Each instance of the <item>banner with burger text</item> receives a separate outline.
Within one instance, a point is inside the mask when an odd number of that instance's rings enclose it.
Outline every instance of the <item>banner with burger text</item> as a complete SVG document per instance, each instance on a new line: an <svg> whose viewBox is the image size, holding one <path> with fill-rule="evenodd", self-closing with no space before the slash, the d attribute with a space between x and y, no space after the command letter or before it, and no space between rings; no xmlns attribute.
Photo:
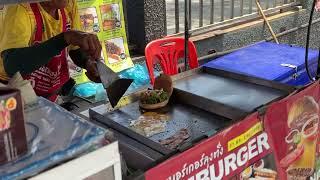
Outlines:
<svg viewBox="0 0 320 180"><path fill-rule="evenodd" d="M160 180L178 180L182 179L191 180L217 180L221 179L244 180L259 180L263 179L274 180L278 179L283 180L316 180L320 179L320 153L319 120L320 86L318 81L308 87L281 100L268 105L266 112L262 115L258 115L258 112L254 113L243 120L235 124L184 152L164 162L149 170L145 174L146 180L151 180L155 177Z"/></svg>
<svg viewBox="0 0 320 180"><path fill-rule="evenodd" d="M103 51L101 55L104 60L105 64L109 67L115 72L119 72L128 68L133 67L133 63L130 57L128 47L123 10L122 0L77 0L79 12L81 27L83 31L97 34L102 45ZM76 80L78 84L88 81L83 70L78 67L75 67L70 69L71 76Z"/></svg>
<svg viewBox="0 0 320 180"><path fill-rule="evenodd" d="M300 92L272 104L268 108L264 119L265 129L267 131L273 142L272 144L277 166L277 170L279 174L279 179L314 180L320 179L319 128L319 117L320 87L318 81Z"/></svg>
<svg viewBox="0 0 320 180"><path fill-rule="evenodd" d="M192 148L162 163L146 172L145 177L146 180L201 180L211 180L230 179L234 180L247 179L276 179L278 175L277 174L275 160L273 154L269 135L264 131L262 121L259 120L258 113L254 113L240 122L235 124L212 137L198 144Z"/></svg>

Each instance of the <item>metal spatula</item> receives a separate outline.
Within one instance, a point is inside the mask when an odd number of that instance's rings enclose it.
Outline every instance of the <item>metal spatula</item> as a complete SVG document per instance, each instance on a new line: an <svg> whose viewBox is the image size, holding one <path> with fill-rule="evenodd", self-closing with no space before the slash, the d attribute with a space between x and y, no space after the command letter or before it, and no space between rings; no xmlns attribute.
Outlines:
<svg viewBox="0 0 320 180"><path fill-rule="evenodd" d="M106 90L109 101L112 107L115 107L118 103L129 87L132 84L133 80L134 79L120 79L120 78L117 73L114 72L102 62L100 61L102 60L98 60L97 63L97 67L101 81L103 85L103 86Z"/></svg>

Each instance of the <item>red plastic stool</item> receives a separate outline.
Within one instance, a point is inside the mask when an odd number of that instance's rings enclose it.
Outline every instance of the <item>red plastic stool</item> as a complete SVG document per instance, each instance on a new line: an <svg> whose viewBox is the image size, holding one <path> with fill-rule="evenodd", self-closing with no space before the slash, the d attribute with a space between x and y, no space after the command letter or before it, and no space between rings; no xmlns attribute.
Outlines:
<svg viewBox="0 0 320 180"><path fill-rule="evenodd" d="M145 50L146 62L149 73L150 81L153 86L155 80L154 73L153 65L157 62L159 62L162 69L163 73L169 75L173 75L178 74L178 60L184 57L184 38L178 37L170 37L168 38L160 39L152 41L147 45ZM193 42L189 40L188 45L189 49L188 53L189 59L189 67L192 69L197 68L199 65L197 57L197 54L195 46Z"/></svg>

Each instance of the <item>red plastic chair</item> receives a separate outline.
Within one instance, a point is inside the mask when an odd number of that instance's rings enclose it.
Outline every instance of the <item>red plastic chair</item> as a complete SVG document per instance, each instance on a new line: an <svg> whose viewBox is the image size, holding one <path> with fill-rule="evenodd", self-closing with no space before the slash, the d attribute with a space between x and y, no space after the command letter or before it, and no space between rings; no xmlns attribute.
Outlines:
<svg viewBox="0 0 320 180"><path fill-rule="evenodd" d="M150 81L153 86L155 78L154 75L154 71L153 67L155 63L159 62L162 69L163 73L169 75L173 75L178 74L178 60L184 57L184 38L178 37L171 37L167 38L155 40L151 42L147 45L145 50L146 62L149 73ZM188 45L189 49L188 53L189 57L189 67L192 69L197 68L199 65L198 61L197 56L196 48L193 42L189 40Z"/></svg>

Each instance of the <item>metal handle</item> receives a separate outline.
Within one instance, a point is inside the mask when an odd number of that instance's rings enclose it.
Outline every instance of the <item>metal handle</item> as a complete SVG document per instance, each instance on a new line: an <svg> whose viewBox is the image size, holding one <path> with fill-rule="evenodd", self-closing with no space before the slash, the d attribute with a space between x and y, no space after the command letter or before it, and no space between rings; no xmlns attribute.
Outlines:
<svg viewBox="0 0 320 180"><path fill-rule="evenodd" d="M295 73L292 75L293 79L297 79L298 75L298 67L295 65L283 63L282 65L281 63L281 66L291 68L295 70Z"/></svg>

